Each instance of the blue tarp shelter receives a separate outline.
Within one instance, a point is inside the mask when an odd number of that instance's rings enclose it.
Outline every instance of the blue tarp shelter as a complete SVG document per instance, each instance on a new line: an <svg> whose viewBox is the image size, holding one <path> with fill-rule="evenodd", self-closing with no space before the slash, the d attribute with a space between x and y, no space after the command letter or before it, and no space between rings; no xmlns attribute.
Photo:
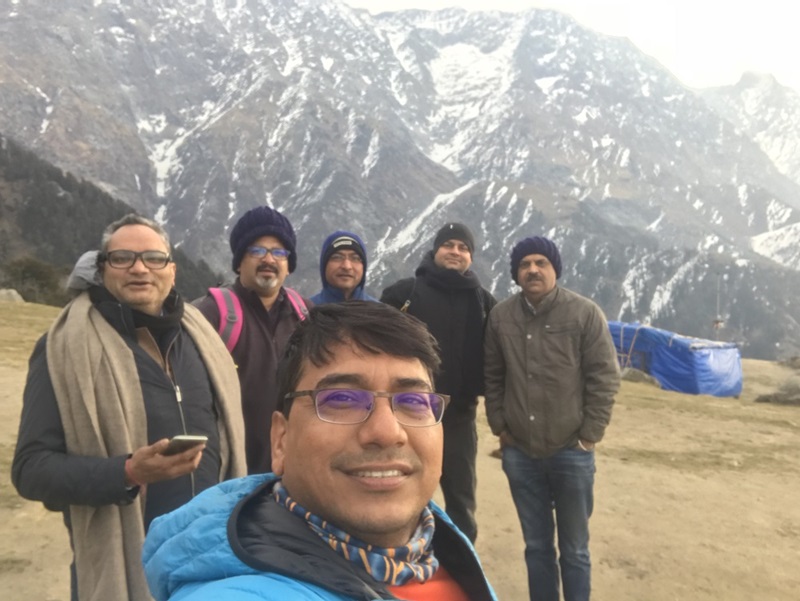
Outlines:
<svg viewBox="0 0 800 601"><path fill-rule="evenodd" d="M636 323L610 321L609 327L618 355L621 367L633 367L651 375L658 380L663 389L693 394L707 394L721 397L738 396L742 389L741 355L736 343L712 341L689 337Z"/></svg>

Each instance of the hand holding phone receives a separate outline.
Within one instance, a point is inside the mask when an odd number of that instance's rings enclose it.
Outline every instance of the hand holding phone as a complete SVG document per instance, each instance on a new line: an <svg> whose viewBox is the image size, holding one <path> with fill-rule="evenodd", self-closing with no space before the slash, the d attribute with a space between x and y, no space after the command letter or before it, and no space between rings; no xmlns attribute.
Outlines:
<svg viewBox="0 0 800 601"><path fill-rule="evenodd" d="M204 435L178 435L170 439L169 444L162 454L167 456L177 454L199 445L207 443L208 437Z"/></svg>

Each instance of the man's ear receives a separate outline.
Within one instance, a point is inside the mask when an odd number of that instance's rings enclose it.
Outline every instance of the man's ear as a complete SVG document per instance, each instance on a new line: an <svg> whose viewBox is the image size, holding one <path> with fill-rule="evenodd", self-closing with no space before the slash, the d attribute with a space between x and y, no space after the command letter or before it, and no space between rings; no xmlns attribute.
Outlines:
<svg viewBox="0 0 800 601"><path fill-rule="evenodd" d="M270 435L271 439L272 471L278 476L283 476L285 464L286 448L286 439L288 428L288 420L279 410L272 413L271 426L271 431Z"/></svg>

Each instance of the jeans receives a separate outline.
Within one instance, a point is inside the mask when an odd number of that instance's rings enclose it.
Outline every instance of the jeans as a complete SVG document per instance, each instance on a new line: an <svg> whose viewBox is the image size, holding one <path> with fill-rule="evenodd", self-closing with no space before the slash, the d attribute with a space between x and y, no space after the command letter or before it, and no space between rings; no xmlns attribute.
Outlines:
<svg viewBox="0 0 800 601"><path fill-rule="evenodd" d="M528 573L530 601L559 601L559 575L563 586L565 601L589 601L591 588L591 571L588 522L593 510L593 488L595 469L594 453L575 448L563 449L550 457L538 459L531 457L513 446L506 445L503 449L502 465L509 481L510 488L520 521L525 542L525 557ZM559 556L557 564L554 538L557 527Z"/></svg>
<svg viewBox="0 0 800 601"><path fill-rule="evenodd" d="M477 477L476 473L477 435L474 410L462 412L450 411L445 414L443 421L443 430L444 444L442 473L440 484L444 497L446 513L460 530L474 543L477 536L477 523L475 518Z"/></svg>

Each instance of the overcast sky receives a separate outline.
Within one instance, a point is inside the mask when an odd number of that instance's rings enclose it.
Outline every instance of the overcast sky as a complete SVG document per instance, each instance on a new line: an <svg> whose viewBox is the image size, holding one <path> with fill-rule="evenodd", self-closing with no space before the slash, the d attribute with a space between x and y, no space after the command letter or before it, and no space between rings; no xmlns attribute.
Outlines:
<svg viewBox="0 0 800 601"><path fill-rule="evenodd" d="M793 0L671 0L350 0L342 0L348 4L369 9L372 13L410 8L435 9L456 6L471 10L500 10L517 12L530 8L551 8L569 13L583 25L603 33L628 37L641 49L658 60L688 86L701 87L736 84L744 70L773 74L779 82L800 91L800 4Z"/></svg>

